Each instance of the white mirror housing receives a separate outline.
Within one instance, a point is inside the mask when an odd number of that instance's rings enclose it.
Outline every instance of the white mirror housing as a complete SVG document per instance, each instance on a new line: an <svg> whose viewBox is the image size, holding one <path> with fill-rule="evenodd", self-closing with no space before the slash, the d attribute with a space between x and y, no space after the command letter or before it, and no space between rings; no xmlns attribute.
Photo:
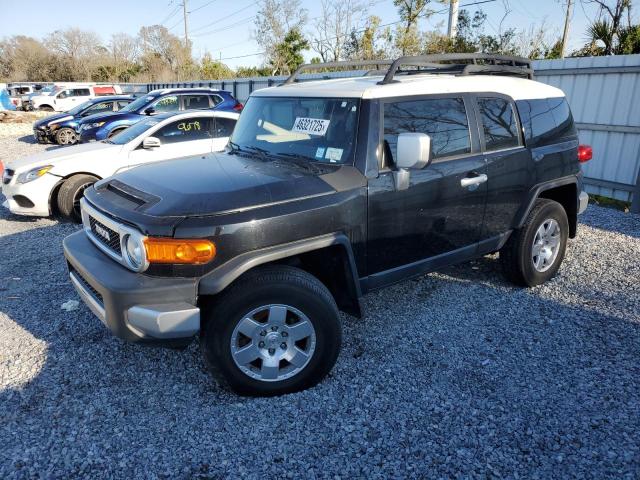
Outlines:
<svg viewBox="0 0 640 480"><path fill-rule="evenodd" d="M161 143L159 139L151 136L144 139L142 145L143 149L151 149L156 148L161 146Z"/></svg>
<svg viewBox="0 0 640 480"><path fill-rule="evenodd" d="M431 139L429 135L422 133L399 133L397 143L396 166L399 168L415 168L420 169L426 167L430 161L431 145Z"/></svg>

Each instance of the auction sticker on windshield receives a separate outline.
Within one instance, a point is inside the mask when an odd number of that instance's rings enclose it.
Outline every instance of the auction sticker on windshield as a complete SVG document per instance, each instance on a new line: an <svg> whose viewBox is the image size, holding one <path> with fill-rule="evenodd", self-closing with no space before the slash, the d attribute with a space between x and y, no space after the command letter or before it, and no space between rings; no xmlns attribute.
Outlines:
<svg viewBox="0 0 640 480"><path fill-rule="evenodd" d="M292 128L292 132L306 133L306 134L322 136L325 135L330 123L330 120L310 118L301 117L297 117Z"/></svg>

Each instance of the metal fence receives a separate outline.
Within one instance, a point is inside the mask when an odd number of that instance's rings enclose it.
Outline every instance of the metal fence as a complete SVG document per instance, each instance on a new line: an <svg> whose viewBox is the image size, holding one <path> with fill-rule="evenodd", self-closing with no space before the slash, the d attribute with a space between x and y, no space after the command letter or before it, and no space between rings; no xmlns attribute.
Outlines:
<svg viewBox="0 0 640 480"><path fill-rule="evenodd" d="M624 56L572 58L558 60L542 60L534 62L536 80L558 87L564 91L570 104L580 135L581 142L593 146L594 158L584 166L585 180L587 192L625 201L632 201L632 212L640 213L640 55L626 55ZM218 81L197 81L174 83L130 84L123 87L144 91L160 88L183 87L207 87L228 90L241 101L245 101L253 91L282 83L286 76L237 79ZM302 74L299 79L304 80L362 75L361 71L349 71L314 74Z"/></svg>

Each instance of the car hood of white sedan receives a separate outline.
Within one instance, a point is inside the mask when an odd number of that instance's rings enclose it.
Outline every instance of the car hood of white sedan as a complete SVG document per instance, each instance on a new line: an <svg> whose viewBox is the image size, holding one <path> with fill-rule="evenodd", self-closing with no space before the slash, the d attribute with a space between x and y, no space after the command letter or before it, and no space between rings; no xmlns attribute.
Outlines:
<svg viewBox="0 0 640 480"><path fill-rule="evenodd" d="M77 160L79 157L88 156L93 159L96 154L101 156L109 151L113 152L122 148L121 145L110 144L101 142L94 142L92 143L82 144L64 147L53 148L51 150L31 155L15 160L9 162L4 166L16 171L23 170L27 167L31 168L35 168L42 165L55 165L66 161Z"/></svg>

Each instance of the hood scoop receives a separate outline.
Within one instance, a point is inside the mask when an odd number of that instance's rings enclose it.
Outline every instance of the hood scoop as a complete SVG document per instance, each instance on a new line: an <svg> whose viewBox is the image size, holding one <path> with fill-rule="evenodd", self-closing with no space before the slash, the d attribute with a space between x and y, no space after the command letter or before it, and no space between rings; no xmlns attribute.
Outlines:
<svg viewBox="0 0 640 480"><path fill-rule="evenodd" d="M133 210L143 210L159 202L161 198L141 191L115 179L99 184L96 187L97 192L122 207Z"/></svg>

